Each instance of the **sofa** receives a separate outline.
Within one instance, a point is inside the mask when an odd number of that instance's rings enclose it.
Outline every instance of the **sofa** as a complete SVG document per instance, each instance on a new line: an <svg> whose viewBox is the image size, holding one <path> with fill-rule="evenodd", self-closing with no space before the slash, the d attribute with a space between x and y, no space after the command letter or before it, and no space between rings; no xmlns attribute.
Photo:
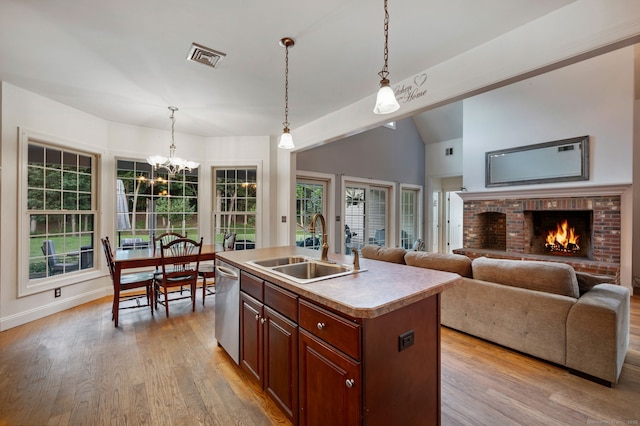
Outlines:
<svg viewBox="0 0 640 426"><path fill-rule="evenodd" d="M390 259L407 265L457 273L462 277L461 282L441 293L441 324L445 326L501 345L565 367L572 373L608 386L617 383L623 365L629 342L630 293L628 288L609 282L612 278L576 272L571 265L556 262L496 259L483 257L472 260L464 255L407 251L400 262L398 248L389 249L393 255L386 253L385 248L369 249L362 249L362 257L380 260Z"/></svg>

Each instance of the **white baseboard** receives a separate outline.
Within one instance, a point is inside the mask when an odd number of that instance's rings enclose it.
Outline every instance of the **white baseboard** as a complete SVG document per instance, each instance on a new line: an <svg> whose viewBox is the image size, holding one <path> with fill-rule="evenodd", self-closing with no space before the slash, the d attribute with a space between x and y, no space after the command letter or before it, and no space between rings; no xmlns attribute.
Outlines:
<svg viewBox="0 0 640 426"><path fill-rule="evenodd" d="M107 296L109 292L110 287L105 287L71 297L60 300L9 316L0 318L0 331L7 330L56 313L69 309L94 300Z"/></svg>

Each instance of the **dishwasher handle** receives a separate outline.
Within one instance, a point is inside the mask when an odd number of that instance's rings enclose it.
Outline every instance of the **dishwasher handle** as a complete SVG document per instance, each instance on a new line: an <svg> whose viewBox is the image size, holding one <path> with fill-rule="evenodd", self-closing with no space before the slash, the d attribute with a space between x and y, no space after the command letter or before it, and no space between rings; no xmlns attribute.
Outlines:
<svg viewBox="0 0 640 426"><path fill-rule="evenodd" d="M233 279L236 280L238 279L238 274L233 270L224 266L216 265L216 269L219 274L227 278Z"/></svg>

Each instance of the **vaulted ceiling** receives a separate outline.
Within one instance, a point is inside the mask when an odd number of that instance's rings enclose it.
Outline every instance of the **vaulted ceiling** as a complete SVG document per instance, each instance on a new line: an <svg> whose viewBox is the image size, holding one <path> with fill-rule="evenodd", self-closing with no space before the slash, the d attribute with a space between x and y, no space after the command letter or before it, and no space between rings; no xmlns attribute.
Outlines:
<svg viewBox="0 0 640 426"><path fill-rule="evenodd" d="M377 90L379 78L377 74L383 63L383 0L266 1L262 0L134 0L0 0L0 79L17 86L110 121L163 129L170 128L168 105L178 106L176 131L204 136L277 135L282 131L284 104L284 50L278 43L286 35L296 40L289 54L289 120L293 129L369 96ZM392 82L402 80L566 5L575 0L390 0L389 70ZM193 42L225 53L227 57L214 68L185 60Z"/></svg>

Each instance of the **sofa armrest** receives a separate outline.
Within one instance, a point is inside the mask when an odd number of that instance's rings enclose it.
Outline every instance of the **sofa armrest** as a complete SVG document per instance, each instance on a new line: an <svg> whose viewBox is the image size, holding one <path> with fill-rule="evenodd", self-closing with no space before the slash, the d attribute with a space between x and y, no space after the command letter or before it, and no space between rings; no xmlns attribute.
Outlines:
<svg viewBox="0 0 640 426"><path fill-rule="evenodd" d="M627 287L610 284L599 284L583 295L570 311L567 320L567 336L566 367L581 372L613 384L617 382L627 352L629 340L630 293Z"/></svg>

